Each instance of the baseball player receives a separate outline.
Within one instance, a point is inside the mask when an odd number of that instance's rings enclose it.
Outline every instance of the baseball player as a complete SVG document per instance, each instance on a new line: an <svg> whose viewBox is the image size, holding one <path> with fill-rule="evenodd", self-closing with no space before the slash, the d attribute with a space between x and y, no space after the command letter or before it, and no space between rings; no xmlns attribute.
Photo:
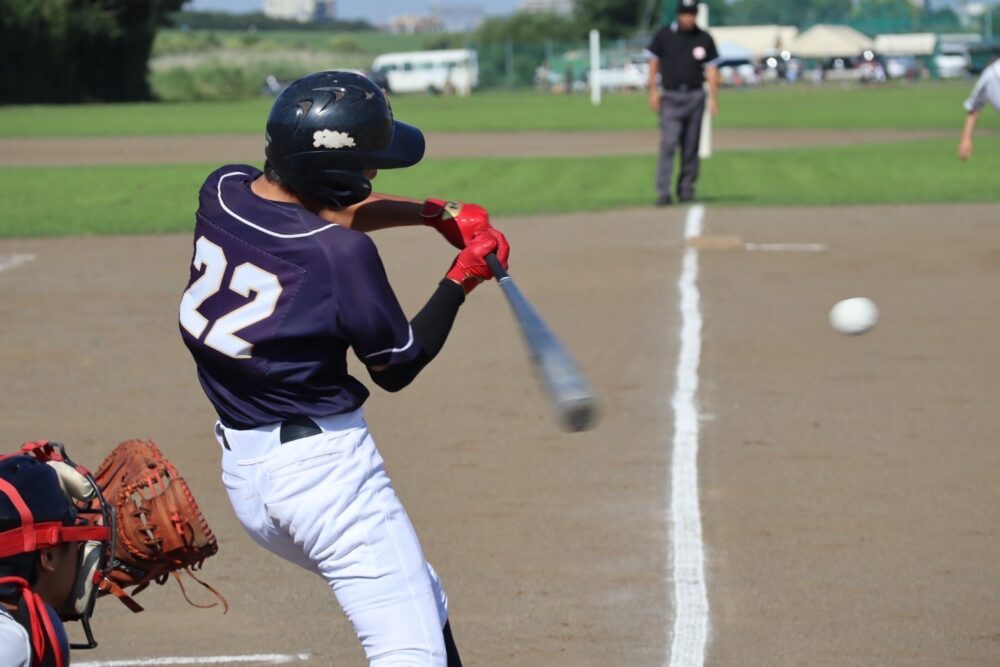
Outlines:
<svg viewBox="0 0 1000 667"><path fill-rule="evenodd" d="M657 193L656 206L666 206L674 203L671 192L674 154L680 148L681 163L677 186L678 199L682 202L694 201L700 162L699 149L701 128L706 102L710 113L714 116L718 110L718 52L712 36L699 28L696 22L698 7L698 0L679 0L676 24L659 29L647 47L649 69L647 82L650 108L660 116L661 138L659 160L655 183ZM709 91L707 99L703 84L708 79ZM658 75L662 81L662 93L658 85Z"/></svg>
<svg viewBox="0 0 1000 667"><path fill-rule="evenodd" d="M967 113L958 150L958 154L961 160L966 160L971 157L973 150L973 133L981 111L987 100L996 110L1000 111L1000 60L995 59L982 73L968 98L963 105Z"/></svg>
<svg viewBox="0 0 1000 667"><path fill-rule="evenodd" d="M180 332L196 363L200 384L219 415L214 431L222 449L223 480L236 515L252 538L266 549L322 577L337 596L373 666L456 666L461 664L448 623L446 595L391 484L362 410L369 390L346 371L349 347L362 363L374 383L392 392L405 388L442 348L461 303L478 282L492 277L484 257L494 252L505 265L510 247L479 206L430 199L423 202L370 192L377 169L408 167L422 159L425 141L419 129L394 120L384 92L364 76L343 72L319 72L292 83L275 101L267 121L264 172L245 165L227 165L210 174L201 189L189 281L180 305ZM389 283L374 243L365 232L406 224L427 224L461 250L422 310L408 322Z"/></svg>
<svg viewBox="0 0 1000 667"><path fill-rule="evenodd" d="M0 458L0 664L4 667L62 667L69 664L69 643L60 615L79 618L73 611L81 601L88 620L95 592L91 587L83 600L80 587L94 571L85 564L92 543L99 549L109 540L108 528L96 526L77 526L77 509L65 494L56 469L31 456L15 455Z"/></svg>

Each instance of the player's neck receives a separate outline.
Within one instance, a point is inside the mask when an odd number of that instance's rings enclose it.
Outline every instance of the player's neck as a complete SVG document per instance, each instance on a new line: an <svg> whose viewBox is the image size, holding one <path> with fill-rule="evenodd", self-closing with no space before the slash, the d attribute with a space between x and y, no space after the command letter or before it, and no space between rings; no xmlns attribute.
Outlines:
<svg viewBox="0 0 1000 667"><path fill-rule="evenodd" d="M262 175L250 183L250 187L252 192L259 197L272 201L287 203L303 204L299 198L271 182Z"/></svg>

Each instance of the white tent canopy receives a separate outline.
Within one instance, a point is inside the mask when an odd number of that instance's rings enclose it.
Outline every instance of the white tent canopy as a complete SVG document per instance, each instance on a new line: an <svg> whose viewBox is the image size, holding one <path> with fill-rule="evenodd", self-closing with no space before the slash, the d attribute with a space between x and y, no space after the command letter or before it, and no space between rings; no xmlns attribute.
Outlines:
<svg viewBox="0 0 1000 667"><path fill-rule="evenodd" d="M710 27L708 30L717 44L728 44L741 47L750 53L753 59L759 59L778 51L789 50L798 32L797 27L773 25L759 25L757 26L736 26Z"/></svg>
<svg viewBox="0 0 1000 667"><path fill-rule="evenodd" d="M833 25L817 25L798 35L790 49L793 55L808 58L821 58L852 57L860 55L866 50L874 50L874 42L863 34L847 26Z"/></svg>
<svg viewBox="0 0 1000 667"><path fill-rule="evenodd" d="M934 53L937 37L934 33L910 33L908 34L885 34L876 36L874 43L874 50L881 55L888 56L927 56Z"/></svg>

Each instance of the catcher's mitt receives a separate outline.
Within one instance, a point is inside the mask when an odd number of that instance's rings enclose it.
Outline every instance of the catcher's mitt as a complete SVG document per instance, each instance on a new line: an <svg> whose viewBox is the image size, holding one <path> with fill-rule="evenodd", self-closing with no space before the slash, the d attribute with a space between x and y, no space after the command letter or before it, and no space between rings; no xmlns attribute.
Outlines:
<svg viewBox="0 0 1000 667"><path fill-rule="evenodd" d="M217 596L227 612L228 604L220 594L191 573L202 566L204 560L218 552L217 543L188 486L177 470L151 440L129 440L119 444L107 457L95 473L94 478L115 515L115 545L111 572L99 583L101 594L113 593L135 612L143 610L124 589L134 586L130 595L136 595L152 582L163 584L171 574L176 578L186 599L190 602L178 573L182 569Z"/></svg>

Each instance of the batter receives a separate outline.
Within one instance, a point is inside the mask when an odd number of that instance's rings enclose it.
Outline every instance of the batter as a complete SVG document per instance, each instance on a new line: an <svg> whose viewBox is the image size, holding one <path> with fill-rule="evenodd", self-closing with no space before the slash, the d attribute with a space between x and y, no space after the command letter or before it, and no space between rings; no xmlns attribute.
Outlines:
<svg viewBox="0 0 1000 667"><path fill-rule="evenodd" d="M370 192L378 168L410 167L422 158L425 140L419 129L394 120L385 93L364 76L343 72L321 72L292 83L275 101L268 118L264 172L246 165L227 165L210 174L201 188L189 282L180 304L180 333L194 358L201 386L219 416L214 430L222 449L223 480L236 515L252 538L266 549L324 578L352 623L371 666L453 667L462 665L449 626L446 595L392 486L364 417L365 386L346 371L348 349L366 366L371 380L391 392L405 388L441 349L465 296L480 282L492 277L484 257L494 252L506 267L509 246L481 206L434 200L418 201ZM423 309L408 322L389 283L375 245L365 232L404 224L428 224L461 250Z"/></svg>

